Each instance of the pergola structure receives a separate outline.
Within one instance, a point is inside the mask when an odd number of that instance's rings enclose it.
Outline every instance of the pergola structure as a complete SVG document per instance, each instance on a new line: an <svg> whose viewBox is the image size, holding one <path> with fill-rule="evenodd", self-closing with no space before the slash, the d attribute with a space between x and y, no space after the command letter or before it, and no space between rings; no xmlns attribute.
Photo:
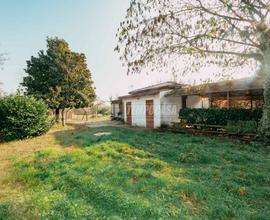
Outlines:
<svg viewBox="0 0 270 220"><path fill-rule="evenodd" d="M264 92L263 86L264 82L262 78L243 78L245 79L230 80L213 83L209 83L196 86L190 86L172 91L169 95L174 96L181 96L184 101L187 96L194 95L201 96L202 100L206 99L209 100L209 106L213 108L261 108L264 103L263 91Z"/></svg>
<svg viewBox="0 0 270 220"><path fill-rule="evenodd" d="M263 92L262 88L257 90L249 90L231 91L211 93L208 94L209 99L210 103L210 107L217 107L222 108L220 107L235 108L252 108L250 109L256 108L260 108L263 106L264 102L263 96Z"/></svg>

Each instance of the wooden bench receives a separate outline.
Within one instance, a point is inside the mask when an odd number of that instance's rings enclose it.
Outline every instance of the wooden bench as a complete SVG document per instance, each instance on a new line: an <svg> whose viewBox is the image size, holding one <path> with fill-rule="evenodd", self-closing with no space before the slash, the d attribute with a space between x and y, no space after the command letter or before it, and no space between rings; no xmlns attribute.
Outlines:
<svg viewBox="0 0 270 220"><path fill-rule="evenodd" d="M195 127L208 128L222 129L225 127L220 125L215 125L201 124L190 124Z"/></svg>

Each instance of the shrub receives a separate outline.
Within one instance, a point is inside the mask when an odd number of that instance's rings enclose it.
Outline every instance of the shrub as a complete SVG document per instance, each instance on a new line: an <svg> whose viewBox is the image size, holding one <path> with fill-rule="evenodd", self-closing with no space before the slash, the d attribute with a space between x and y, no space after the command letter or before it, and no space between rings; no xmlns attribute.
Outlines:
<svg viewBox="0 0 270 220"><path fill-rule="evenodd" d="M19 139L23 139L40 135L47 132L51 128L52 122L48 116L48 110L46 106L42 101L38 101L31 97L23 96L15 95L17 96L8 96L0 99L0 139L5 141L9 141Z"/></svg>
<svg viewBox="0 0 270 220"><path fill-rule="evenodd" d="M220 125L227 125L228 120L229 121L254 121L258 123L262 116L262 109L244 109L240 108L228 109L223 108L221 109L216 109L212 108L208 109L191 109L185 108L187 109L181 109L179 113L180 119L183 119L186 123L191 124L199 124Z"/></svg>
<svg viewBox="0 0 270 220"><path fill-rule="evenodd" d="M256 133L258 128L258 123L255 121L229 121L226 127L225 128L227 132L229 132L239 134L252 133Z"/></svg>

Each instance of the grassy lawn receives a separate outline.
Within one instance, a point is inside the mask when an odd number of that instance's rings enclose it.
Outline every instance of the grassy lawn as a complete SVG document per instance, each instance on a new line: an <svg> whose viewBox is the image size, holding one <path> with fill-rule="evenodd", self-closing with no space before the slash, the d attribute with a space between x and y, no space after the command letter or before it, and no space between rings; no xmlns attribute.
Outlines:
<svg viewBox="0 0 270 220"><path fill-rule="evenodd" d="M108 128L58 130L54 130L45 136L30 140L0 145L0 175L0 219L167 219L269 219L270 213L270 159L269 150L265 148L209 139L208 138L168 133L162 133L107 127ZM98 132L112 132L109 136L94 136Z"/></svg>

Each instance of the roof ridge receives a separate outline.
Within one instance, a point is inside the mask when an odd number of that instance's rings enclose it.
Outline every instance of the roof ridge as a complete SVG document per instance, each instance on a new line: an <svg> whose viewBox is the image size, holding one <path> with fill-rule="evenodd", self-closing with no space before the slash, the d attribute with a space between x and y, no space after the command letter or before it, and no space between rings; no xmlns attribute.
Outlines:
<svg viewBox="0 0 270 220"><path fill-rule="evenodd" d="M148 86L136 89L129 92L129 94L131 94L144 91L146 90L157 89L168 86L168 87L170 86L183 85L185 84L181 84L173 81L165 81L167 82L163 82L161 83L155 84Z"/></svg>

